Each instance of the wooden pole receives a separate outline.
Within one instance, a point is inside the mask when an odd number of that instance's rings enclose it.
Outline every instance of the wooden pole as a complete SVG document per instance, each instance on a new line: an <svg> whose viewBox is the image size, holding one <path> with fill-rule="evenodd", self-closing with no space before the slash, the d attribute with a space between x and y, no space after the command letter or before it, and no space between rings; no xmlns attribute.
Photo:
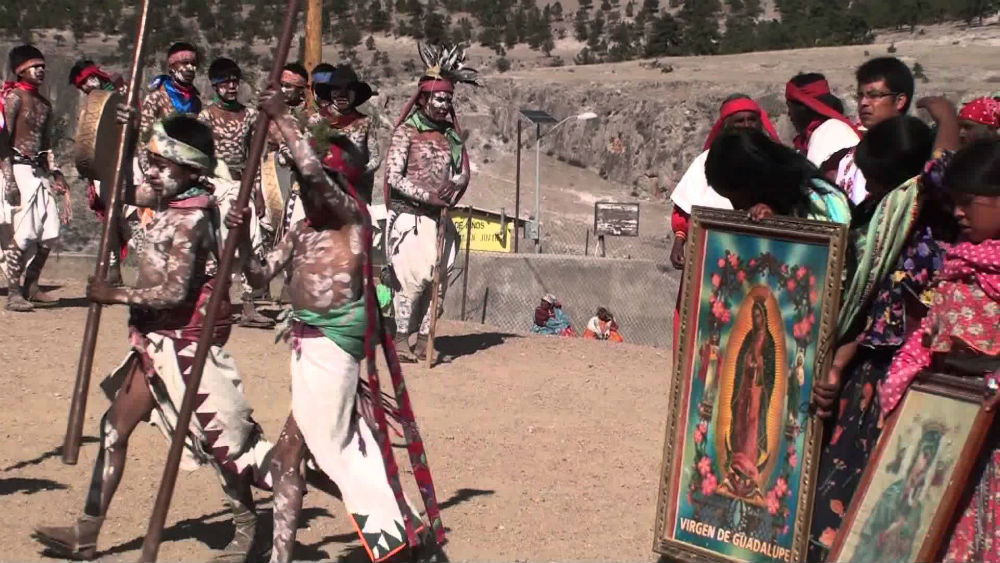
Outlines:
<svg viewBox="0 0 1000 563"><path fill-rule="evenodd" d="M515 254L519 252L519 241L521 234L518 228L520 204L521 172L521 154L522 132L522 122L520 116L518 116L517 125L516 163L515 194L515 213L514 236L513 246Z"/></svg>
<svg viewBox="0 0 1000 563"><path fill-rule="evenodd" d="M230 229L223 248L215 280L217 285L210 298L200 336L178 416L157 497L143 545L141 562L156 562L165 521L176 481L180 459L183 451L197 394L223 301L227 298L237 246L245 233L246 224L239 229ZM254 182L266 143L270 118L262 110L256 119L246 169L243 174L235 209L243 209L248 206ZM301 0L288 0L281 34L268 82L268 87L277 88L282 70L287 58Z"/></svg>
<svg viewBox="0 0 1000 563"><path fill-rule="evenodd" d="M76 465L78 458L93 363L103 305L91 302L89 306L84 332L62 454L62 460L65 464ZM122 128L117 148L116 166L113 172L107 205L108 213L103 226L94 277L106 281L109 267L109 255L112 248L112 240L118 240L116 229L121 217L121 201L126 168L133 165L129 148L135 144L135 129L131 120ZM142 61L145 43L150 0L143 0L138 21L129 87L125 104L131 108L137 108L138 94L141 85Z"/></svg>
<svg viewBox="0 0 1000 563"><path fill-rule="evenodd" d="M437 235L436 260L433 269L432 283L431 314L429 330L425 353L426 368L430 369L433 364L434 352L434 342L439 309L442 278L441 273L441 263L444 258L444 243L446 228L449 218L448 207L443 207L440 212ZM445 284L448 278L445 277Z"/></svg>
<svg viewBox="0 0 1000 563"><path fill-rule="evenodd" d="M461 309L460 319L464 322L466 317L466 311L469 271L470 254L471 248L472 222L473 207L470 205L468 209L466 228L466 237L465 252L463 274L463 287Z"/></svg>
<svg viewBox="0 0 1000 563"><path fill-rule="evenodd" d="M305 50L303 63L310 75L313 68L321 62L322 58L322 0L307 0L305 30ZM306 107L310 107L313 101L312 90L310 87L306 92L307 98L307 102Z"/></svg>

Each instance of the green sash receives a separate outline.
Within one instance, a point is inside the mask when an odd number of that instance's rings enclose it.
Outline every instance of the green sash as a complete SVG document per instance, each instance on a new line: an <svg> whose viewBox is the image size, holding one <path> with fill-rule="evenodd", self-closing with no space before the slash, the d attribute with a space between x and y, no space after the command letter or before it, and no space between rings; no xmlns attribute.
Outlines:
<svg viewBox="0 0 1000 563"><path fill-rule="evenodd" d="M431 121L425 117L421 111L416 111L404 122L416 128L421 133L432 131L437 131L443 134L449 142L452 163L454 171L459 171L462 169L463 157L463 141L453 126L443 127Z"/></svg>
<svg viewBox="0 0 1000 563"><path fill-rule="evenodd" d="M367 326L364 297L322 314L303 309L293 311L293 317L300 322L314 327L322 331L324 335L335 343L346 352L358 359L364 358L364 339Z"/></svg>

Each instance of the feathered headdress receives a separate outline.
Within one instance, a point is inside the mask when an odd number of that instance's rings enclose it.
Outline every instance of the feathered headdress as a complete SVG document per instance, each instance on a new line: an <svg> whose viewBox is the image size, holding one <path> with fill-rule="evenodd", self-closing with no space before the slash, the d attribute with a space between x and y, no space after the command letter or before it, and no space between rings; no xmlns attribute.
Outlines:
<svg viewBox="0 0 1000 563"><path fill-rule="evenodd" d="M447 83L452 89L455 84L464 83L479 86L478 79L478 70L465 66L466 54L466 49L464 45L458 44L449 48L444 45L431 45L423 43L418 43L418 51L421 59L427 68L420 80L421 91L440 91L438 90L427 90L424 85L430 83ZM443 89L448 87L442 85Z"/></svg>
<svg viewBox="0 0 1000 563"><path fill-rule="evenodd" d="M465 66L466 56L466 47L460 43L450 47L443 45L431 45L418 42L418 53L426 68L418 83L418 88L404 106L393 127L394 131L411 116L414 107L421 94L437 92L453 92L456 84L463 83L479 86L477 70ZM470 166L467 152L463 147L462 166L463 172L468 172ZM451 117L455 132L462 133L453 107ZM386 175L384 185L385 201L389 201L388 175Z"/></svg>

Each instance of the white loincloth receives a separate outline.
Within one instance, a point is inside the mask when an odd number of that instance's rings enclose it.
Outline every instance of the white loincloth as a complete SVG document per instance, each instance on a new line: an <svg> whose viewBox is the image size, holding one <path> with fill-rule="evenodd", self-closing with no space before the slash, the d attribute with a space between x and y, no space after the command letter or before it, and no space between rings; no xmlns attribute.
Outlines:
<svg viewBox="0 0 1000 563"><path fill-rule="evenodd" d="M358 410L359 361L324 336L298 338L298 349L293 351L291 359L292 393L292 412L309 450L320 469L338 485L346 508L354 522L364 547L373 561L385 559L405 547L407 539L400 509L388 480L380 446L367 422ZM415 526L422 524L413 505L406 498Z"/></svg>
<svg viewBox="0 0 1000 563"><path fill-rule="evenodd" d="M433 282L433 269L437 255L437 239L438 219L410 213L395 214L390 212L386 232L387 240L386 251L396 279L400 286L393 299L398 334L412 334L416 332L425 335L429 333L430 324L431 286ZM442 267L439 306L439 318L443 309L448 277L454 266L458 251L459 235L450 219L446 225L442 258Z"/></svg>
<svg viewBox="0 0 1000 563"><path fill-rule="evenodd" d="M27 164L13 164L13 172L20 195L20 206L14 208L8 204L5 197L0 194L0 224L9 224L13 226L15 243L21 250L31 250L37 245L50 246L58 240L60 227L59 213L55 198L51 191L51 183L47 173L41 169Z"/></svg>

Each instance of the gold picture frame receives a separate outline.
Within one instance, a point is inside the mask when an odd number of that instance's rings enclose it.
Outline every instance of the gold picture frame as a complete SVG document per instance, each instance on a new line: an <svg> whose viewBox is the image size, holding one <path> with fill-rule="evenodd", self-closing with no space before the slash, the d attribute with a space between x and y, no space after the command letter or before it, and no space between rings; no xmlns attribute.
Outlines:
<svg viewBox="0 0 1000 563"><path fill-rule="evenodd" d="M829 561L875 560L884 561L938 561L944 541L983 447L995 414L982 408L987 386L981 380L924 372L917 379L889 418L858 486L835 542L828 556Z"/></svg>
<svg viewBox="0 0 1000 563"><path fill-rule="evenodd" d="M839 302L846 244L846 225L775 216L754 224L741 212L694 207L686 252L678 348L669 389L669 407L655 524L653 551L679 559L705 561L805 561L821 427L807 409L814 378L829 368Z"/></svg>

